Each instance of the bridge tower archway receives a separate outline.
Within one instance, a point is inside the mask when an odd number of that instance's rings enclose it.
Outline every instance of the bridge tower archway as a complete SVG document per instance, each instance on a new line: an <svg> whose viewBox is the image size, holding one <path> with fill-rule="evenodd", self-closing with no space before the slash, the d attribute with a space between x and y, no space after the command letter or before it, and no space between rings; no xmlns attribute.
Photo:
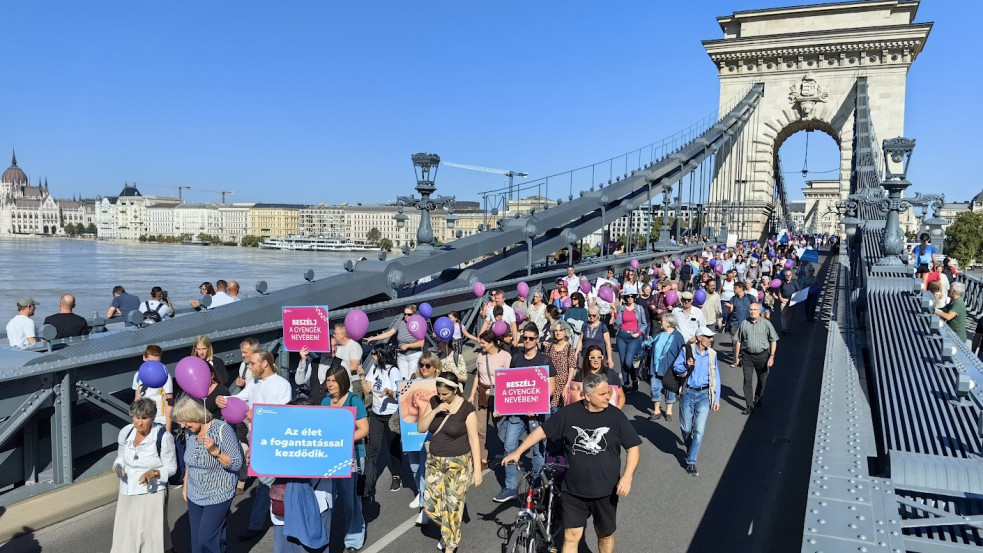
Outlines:
<svg viewBox="0 0 983 553"><path fill-rule="evenodd" d="M715 156L714 178L710 194L710 204L728 201L728 220L743 220L748 239L764 236L782 207L778 187L777 151L786 138L801 130L818 130L830 135L839 145L838 197L845 198L850 192L856 78L867 76L871 116L878 139L903 136L907 73L929 36L932 23L914 23L919 1L883 0L845 2L737 12L717 18L725 38L702 42L718 70L721 114L754 83L764 83L764 95L742 132ZM710 222L719 227L723 219L718 209L716 219Z"/></svg>

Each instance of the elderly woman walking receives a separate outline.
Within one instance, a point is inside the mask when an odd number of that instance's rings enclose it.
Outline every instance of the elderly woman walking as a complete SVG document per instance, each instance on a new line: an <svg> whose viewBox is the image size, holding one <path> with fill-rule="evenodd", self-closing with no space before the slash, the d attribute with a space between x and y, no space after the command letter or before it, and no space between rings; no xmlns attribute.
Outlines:
<svg viewBox="0 0 983 553"><path fill-rule="evenodd" d="M129 412L133 422L120 431L118 439L118 453L112 467L120 481L118 498L113 530L112 553L140 553L173 552L166 515L167 479L178 469L173 438L160 424L154 424L157 409L154 400L142 398L132 402Z"/></svg>
<svg viewBox="0 0 983 553"><path fill-rule="evenodd" d="M222 419L213 419L201 403L190 397L183 397L175 406L171 416L188 434L184 458L186 466L182 494L188 504L192 553L224 553L226 549L227 517L235 491L243 458L235 430Z"/></svg>

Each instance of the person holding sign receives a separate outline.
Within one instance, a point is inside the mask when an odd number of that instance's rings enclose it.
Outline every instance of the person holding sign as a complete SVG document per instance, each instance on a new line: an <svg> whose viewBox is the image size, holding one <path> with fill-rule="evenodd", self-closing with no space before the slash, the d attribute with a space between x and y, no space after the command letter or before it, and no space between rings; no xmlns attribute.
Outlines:
<svg viewBox="0 0 983 553"><path fill-rule="evenodd" d="M421 446L420 450L410 451L405 452L409 462L410 470L413 475L417 493L413 501L409 504L409 508L418 509L422 508L425 482L425 465L427 457L427 450ZM403 418L403 423L418 423L430 402L432 395L432 391L417 390L406 394L400 400L402 404L401 414ZM426 352L419 360L417 369L412 376L411 380L432 379L438 375L438 371L442 370L442 363L438 356L431 352ZM421 525L428 522L422 510L418 514L416 524ZM404 448L408 445L404 440Z"/></svg>
<svg viewBox="0 0 983 553"><path fill-rule="evenodd" d="M461 525L467 491L472 482L475 487L481 486L482 479L476 417L473 405L463 398L463 386L453 372L444 371L437 378L437 393L426 407L418 425L418 432L430 432L432 436L426 466L424 509L427 516L440 525L441 541L437 548L450 553L456 551L461 539Z"/></svg>
<svg viewBox="0 0 983 553"><path fill-rule="evenodd" d="M521 330L522 350L513 353L510 367L548 367L549 389L551 396L556 386L556 370L550 358L538 350L539 332L535 324L527 323ZM529 414L527 415L511 415L499 417L497 425L499 436L507 453L511 453L518 446L523 430L532 433L541 425L541 416ZM492 500L499 503L507 502L517 497L517 475L515 466L506 466L505 471L505 486ZM533 449L533 471L538 474L544 462L544 448L541 444Z"/></svg>
<svg viewBox="0 0 983 553"><path fill-rule="evenodd" d="M356 426L353 439L357 445L353 451L354 470L349 478L339 478L331 479L332 493L336 501L335 505L343 508L346 532L344 543L348 551L362 549L365 539L366 527L362 511L362 500L357 494L357 481L364 469L365 450L363 441L369 432L368 415L362 399L351 392L348 371L341 365L332 365L327 371L325 378L325 387L328 396L321 401L322 406L355 408L356 414Z"/></svg>
<svg viewBox="0 0 983 553"><path fill-rule="evenodd" d="M634 474L639 462L641 440L625 414L619 409L608 408L612 390L602 374L590 374L584 380L585 399L562 408L541 427L532 432L515 451L508 454L501 463L506 466L515 465L525 451L536 446L545 439L562 440L568 468L564 479L564 491L560 499L564 529L563 553L577 553L588 517L592 517L598 540L598 552L605 553L613 552L618 500L630 493ZM626 449L625 472L621 475L621 449Z"/></svg>
<svg viewBox="0 0 983 553"><path fill-rule="evenodd" d="M222 420L213 418L199 401L186 395L175 406L171 416L188 434L187 444L184 456L186 466L182 494L188 505L192 553L226 552L227 517L235 492L239 469L244 459L234 430Z"/></svg>

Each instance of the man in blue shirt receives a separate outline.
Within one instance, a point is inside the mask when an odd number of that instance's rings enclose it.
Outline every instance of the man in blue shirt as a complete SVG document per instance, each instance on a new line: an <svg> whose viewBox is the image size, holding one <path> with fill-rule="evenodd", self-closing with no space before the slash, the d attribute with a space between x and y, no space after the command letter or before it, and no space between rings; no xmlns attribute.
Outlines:
<svg viewBox="0 0 983 553"><path fill-rule="evenodd" d="M108 309L106 317L111 318L118 315L124 318L125 326L134 326L127 318L131 311L139 311L141 302L137 296L126 293L123 286L118 285L113 288L112 294L113 298L110 308Z"/></svg>
<svg viewBox="0 0 983 553"><path fill-rule="evenodd" d="M688 374L685 387L680 399L680 425L683 441L687 448L687 472L694 477L699 474L696 466L697 458L702 441L709 410L718 411L720 398L720 378L716 352L712 347L713 331L705 326L697 331L697 344L687 345L680 353L673 366L674 373L682 375Z"/></svg>
<svg viewBox="0 0 983 553"><path fill-rule="evenodd" d="M734 294L729 302L729 310L731 313L733 357L733 363L729 366L734 367L740 366L740 361L738 357L737 341L736 337L741 324L744 320L748 320L750 316L750 305L754 301L745 291L745 283L739 282L734 285Z"/></svg>

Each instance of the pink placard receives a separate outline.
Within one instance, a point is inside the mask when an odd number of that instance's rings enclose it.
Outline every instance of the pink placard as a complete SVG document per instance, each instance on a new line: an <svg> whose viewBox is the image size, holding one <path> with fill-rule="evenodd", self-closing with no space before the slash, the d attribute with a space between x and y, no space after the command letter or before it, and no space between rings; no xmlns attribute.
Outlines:
<svg viewBox="0 0 983 553"><path fill-rule="evenodd" d="M283 346L286 351L300 351L305 345L313 352L330 352L330 340L331 332L328 317L328 306L293 306L282 308L282 320L284 341Z"/></svg>
<svg viewBox="0 0 983 553"><path fill-rule="evenodd" d="M495 398L494 405L495 411L502 415L517 415L550 413L549 368L544 366L529 367L496 370L495 379Z"/></svg>

